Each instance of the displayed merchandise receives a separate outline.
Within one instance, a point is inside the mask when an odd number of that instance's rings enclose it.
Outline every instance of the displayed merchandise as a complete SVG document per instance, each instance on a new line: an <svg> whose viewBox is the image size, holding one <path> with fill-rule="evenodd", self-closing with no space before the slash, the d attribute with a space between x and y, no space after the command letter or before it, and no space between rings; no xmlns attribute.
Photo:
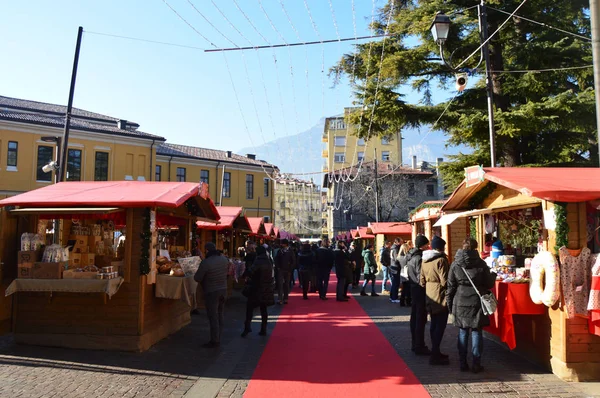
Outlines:
<svg viewBox="0 0 600 398"><path fill-rule="evenodd" d="M544 251L537 254L532 260L530 272L531 276L530 291L530 297L535 304L543 304L549 307L553 306L560 298L560 270L555 256L551 252Z"/></svg>
<svg viewBox="0 0 600 398"><path fill-rule="evenodd" d="M588 317L588 307L591 277L591 269L590 262L591 250L586 247L578 250L570 250L564 246L559 249L559 254L561 265L561 280L566 312L568 318L572 318L577 315Z"/></svg>
<svg viewBox="0 0 600 398"><path fill-rule="evenodd" d="M194 257L180 258L177 260L183 271L186 276L194 276L197 271L201 262L200 256L192 256Z"/></svg>
<svg viewBox="0 0 600 398"><path fill-rule="evenodd" d="M46 247L42 259L42 263L66 262L70 261L69 260L69 250L57 244L53 244Z"/></svg>
<svg viewBox="0 0 600 398"><path fill-rule="evenodd" d="M44 241L40 234L28 233L23 233L21 237L21 251L34 251L39 250L42 248Z"/></svg>

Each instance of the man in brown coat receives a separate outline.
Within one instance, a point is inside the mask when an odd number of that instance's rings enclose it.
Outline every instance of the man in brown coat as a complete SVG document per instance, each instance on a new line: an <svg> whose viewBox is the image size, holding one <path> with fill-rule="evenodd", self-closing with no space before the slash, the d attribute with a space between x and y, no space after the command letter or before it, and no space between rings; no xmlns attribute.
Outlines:
<svg viewBox="0 0 600 398"><path fill-rule="evenodd" d="M432 351L430 359L430 365L445 365L449 364L448 356L440 352L440 346L446 327L449 313L446 301L446 292L448 276L450 265L444 250L446 242L438 236L434 236L431 242L431 246L432 250L425 251L423 255L420 279L420 285L425 288L426 300L426 308L431 317L430 333L432 344Z"/></svg>

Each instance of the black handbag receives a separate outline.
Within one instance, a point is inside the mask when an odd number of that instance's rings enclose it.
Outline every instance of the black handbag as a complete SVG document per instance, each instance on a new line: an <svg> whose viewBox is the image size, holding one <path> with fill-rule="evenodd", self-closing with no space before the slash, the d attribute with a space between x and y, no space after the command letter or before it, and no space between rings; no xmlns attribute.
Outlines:
<svg viewBox="0 0 600 398"><path fill-rule="evenodd" d="M242 290L242 294L243 296L248 298L252 296L254 293L254 289L250 281L247 281L245 285Z"/></svg>

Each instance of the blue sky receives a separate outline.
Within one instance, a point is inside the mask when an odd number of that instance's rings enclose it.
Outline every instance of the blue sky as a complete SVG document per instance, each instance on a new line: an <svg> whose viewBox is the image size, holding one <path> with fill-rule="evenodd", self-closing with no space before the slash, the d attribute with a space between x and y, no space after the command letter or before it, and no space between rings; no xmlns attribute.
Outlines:
<svg viewBox="0 0 600 398"><path fill-rule="evenodd" d="M347 83L331 90L332 82L325 73L342 55L352 49L350 42L300 47L226 53L227 64L222 53L205 53L201 51L126 40L86 33L83 40L74 105L80 108L138 122L142 130L166 137L170 142L229 150L252 146L306 130L317 123L321 117L341 113L343 107L351 104L351 94ZM85 31L127 36L207 48L212 47L173 13L162 0L56 0L52 1L34 0L11 1L0 0L0 53L4 55L0 67L0 94L8 96L61 104L67 101L77 27L81 25ZM224 35L240 46L266 43L236 7L234 0L214 0L221 10L245 37L241 37L223 18L210 0L190 0ZM306 41L318 40L303 0L282 0L298 34L288 21L278 0L260 0L278 30L287 42ZM186 0L167 0L186 20L218 47L233 46L202 18ZM337 36L328 0L306 0L321 38L334 40ZM281 43L281 38L272 28L256 0L236 0L239 5L261 34L271 43ZM331 0L340 37L354 37L354 30L351 0ZM371 1L355 0L356 35L367 35L372 6ZM240 113L228 73L233 77L244 117ZM385 0L374 0L378 8L384 4Z"/></svg>

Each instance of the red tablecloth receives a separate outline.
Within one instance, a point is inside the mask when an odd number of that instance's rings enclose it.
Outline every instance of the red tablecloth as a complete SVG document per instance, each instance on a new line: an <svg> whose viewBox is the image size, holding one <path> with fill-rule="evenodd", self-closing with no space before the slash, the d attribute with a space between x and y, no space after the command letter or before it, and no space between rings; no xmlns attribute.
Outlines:
<svg viewBox="0 0 600 398"><path fill-rule="evenodd" d="M533 303L529 294L529 284L515 284L500 282L498 280L492 290L498 301L497 311L490 317L491 326L485 328L485 330L500 337L502 341L506 343L511 350L516 347L516 342L513 319L513 315L518 314L538 315L546 313L547 307L542 304L538 305Z"/></svg>
<svg viewBox="0 0 600 398"><path fill-rule="evenodd" d="M589 311L589 333L594 334L600 337L600 310L593 309ZM600 291L600 276L592 276L591 290Z"/></svg>

